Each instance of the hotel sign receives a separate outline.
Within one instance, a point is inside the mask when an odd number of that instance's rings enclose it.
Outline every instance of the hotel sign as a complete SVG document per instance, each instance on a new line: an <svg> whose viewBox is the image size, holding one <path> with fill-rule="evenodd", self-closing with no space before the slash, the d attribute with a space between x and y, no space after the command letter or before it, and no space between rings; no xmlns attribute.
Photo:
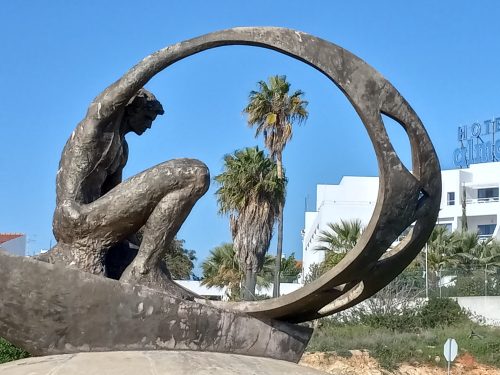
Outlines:
<svg viewBox="0 0 500 375"><path fill-rule="evenodd" d="M455 150L453 155L454 165L457 167L467 167L471 164L496 161L500 161L500 116L492 120L487 120L482 123L477 122L470 125L466 125L458 127L458 140L460 147Z"/></svg>

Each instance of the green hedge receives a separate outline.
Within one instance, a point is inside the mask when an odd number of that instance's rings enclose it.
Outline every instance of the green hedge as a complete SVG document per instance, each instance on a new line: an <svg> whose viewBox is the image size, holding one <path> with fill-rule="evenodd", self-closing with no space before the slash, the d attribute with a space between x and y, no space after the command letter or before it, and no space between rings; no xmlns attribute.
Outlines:
<svg viewBox="0 0 500 375"><path fill-rule="evenodd" d="M23 358L29 357L29 353L23 350L18 348L11 344L7 341L0 337L0 363L12 361Z"/></svg>

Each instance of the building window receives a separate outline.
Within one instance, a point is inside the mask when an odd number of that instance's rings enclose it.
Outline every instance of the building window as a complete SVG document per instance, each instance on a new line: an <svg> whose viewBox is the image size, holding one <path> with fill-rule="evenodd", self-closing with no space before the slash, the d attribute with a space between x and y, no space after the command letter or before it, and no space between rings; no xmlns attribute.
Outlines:
<svg viewBox="0 0 500 375"><path fill-rule="evenodd" d="M452 224L450 223L440 223L435 225L438 227L441 227L445 228L448 233L451 233L452 231Z"/></svg>
<svg viewBox="0 0 500 375"><path fill-rule="evenodd" d="M455 205L455 192L448 192L447 195L447 205Z"/></svg>
<svg viewBox="0 0 500 375"><path fill-rule="evenodd" d="M478 225L478 233L480 237L491 237L493 234L496 227L496 224L488 224L484 225Z"/></svg>
<svg viewBox="0 0 500 375"><path fill-rule="evenodd" d="M499 189L500 188L497 187L493 188L486 188L478 189L478 202L483 202L498 201L499 195Z"/></svg>

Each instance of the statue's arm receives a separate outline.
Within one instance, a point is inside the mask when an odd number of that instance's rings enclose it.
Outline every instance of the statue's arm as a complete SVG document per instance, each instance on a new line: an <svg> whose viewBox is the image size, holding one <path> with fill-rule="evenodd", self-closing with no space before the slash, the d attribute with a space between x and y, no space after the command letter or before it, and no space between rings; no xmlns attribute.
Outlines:
<svg viewBox="0 0 500 375"><path fill-rule="evenodd" d="M124 108L137 92L155 75L170 65L183 58L206 49L205 45L208 41L206 37L200 37L185 41L162 49L148 56L138 63L128 71L119 79L107 88L93 100L88 109L86 117L84 121L91 122L98 126L103 123L104 127L114 115ZM217 42L218 45L228 44L225 42Z"/></svg>

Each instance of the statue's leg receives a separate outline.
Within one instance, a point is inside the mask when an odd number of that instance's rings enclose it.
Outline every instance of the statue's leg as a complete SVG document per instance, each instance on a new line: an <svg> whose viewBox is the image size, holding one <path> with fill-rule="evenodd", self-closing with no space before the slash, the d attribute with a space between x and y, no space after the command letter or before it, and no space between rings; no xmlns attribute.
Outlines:
<svg viewBox="0 0 500 375"><path fill-rule="evenodd" d="M170 274L164 268L164 259L168 246L173 239L191 210L198 197L198 193L194 193L193 187L186 187L167 195L158 203L143 228L143 238L137 255L121 276L120 280L124 282L143 284L153 288L161 288L181 297L191 297L192 293L179 287L179 286L171 281Z"/></svg>
<svg viewBox="0 0 500 375"><path fill-rule="evenodd" d="M84 271L96 273L94 269L103 269L96 266L102 261L102 254L92 250L98 248L106 249L135 233L142 227L146 225L151 229L146 232L143 238L145 253L149 253L144 262L146 268L153 263L157 264L161 258L162 254L160 248L166 248L167 242L173 238L195 203L208 189L209 181L209 175L207 167L199 161L191 159L177 159L162 163L132 177L124 181L99 199L89 204L80 206L75 221L78 225L78 233L74 240L67 241L73 253L82 253L73 257L77 259L85 259L85 263L74 265ZM154 249L152 244L157 242L158 246ZM95 259L89 259L95 254ZM133 281L131 276L128 281ZM70 224L66 227L72 228ZM61 232L60 237L64 237Z"/></svg>
<svg viewBox="0 0 500 375"><path fill-rule="evenodd" d="M143 238L137 256L124 272L120 279L125 282L138 283L155 288L161 288L181 297L193 297L192 293L172 282L169 272L165 268L163 260L169 245L185 220L196 202L208 189L209 181L208 169L197 164L186 164L174 179L179 179L184 183L176 184L179 188L169 192L157 203L143 227ZM173 177L169 172L165 177L167 180Z"/></svg>

